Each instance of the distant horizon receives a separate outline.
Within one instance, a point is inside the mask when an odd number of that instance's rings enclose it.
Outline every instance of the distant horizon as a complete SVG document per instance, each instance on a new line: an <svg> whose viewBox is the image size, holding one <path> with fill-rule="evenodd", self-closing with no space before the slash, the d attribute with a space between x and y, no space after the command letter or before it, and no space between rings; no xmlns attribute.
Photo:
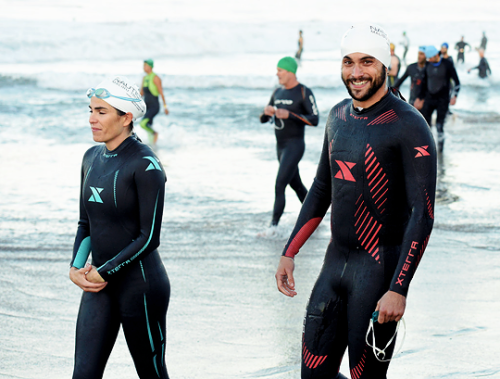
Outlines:
<svg viewBox="0 0 500 379"><path fill-rule="evenodd" d="M164 20L171 21L204 20L250 22L254 23L278 21L302 22L321 21L353 22L398 23L440 22L444 21L459 22L489 21L500 20L500 3L483 0L474 1L456 0L447 0L438 2L434 0L422 0L417 3L406 0L396 3L392 1L384 0L378 2L362 0L354 4L347 2L340 4L325 0L309 0L306 5L303 0L252 0L252 2L238 2L223 0L213 0L209 2L202 0L181 1L145 0L140 3L130 0L92 0L82 3L69 4L62 0L51 0L41 3L36 0L17 1L11 0L0 0L1 20L42 20L88 22L108 22L117 23L144 20ZM412 18L407 18L410 10Z"/></svg>

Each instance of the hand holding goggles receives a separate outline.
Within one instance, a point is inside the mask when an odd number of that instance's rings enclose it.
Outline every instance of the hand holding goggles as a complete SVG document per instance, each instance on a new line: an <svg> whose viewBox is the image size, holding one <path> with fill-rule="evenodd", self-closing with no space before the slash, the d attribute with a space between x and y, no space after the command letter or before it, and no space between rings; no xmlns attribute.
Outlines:
<svg viewBox="0 0 500 379"><path fill-rule="evenodd" d="M400 323L402 321L404 328L404 332L400 347L397 351L393 353L392 357L396 356L400 351L403 345L405 339L406 331L406 324L404 318L397 322L396 329L394 334L383 349L378 348L376 345L375 336L374 325L378 320L379 311L375 311L372 315L372 317L370 320L368 329L365 337L365 341L368 346L372 349L376 359L380 362L390 362L392 358L386 359L386 354L385 350L390 346L396 337L399 329ZM369 341L370 331L372 336L373 346Z"/></svg>
<svg viewBox="0 0 500 379"><path fill-rule="evenodd" d="M107 89L101 88L96 89L92 88L91 88L87 90L87 97L90 98L93 96L95 96L100 99L105 99L111 97L133 102L139 102L143 100L140 98L133 98L117 96L111 94Z"/></svg>

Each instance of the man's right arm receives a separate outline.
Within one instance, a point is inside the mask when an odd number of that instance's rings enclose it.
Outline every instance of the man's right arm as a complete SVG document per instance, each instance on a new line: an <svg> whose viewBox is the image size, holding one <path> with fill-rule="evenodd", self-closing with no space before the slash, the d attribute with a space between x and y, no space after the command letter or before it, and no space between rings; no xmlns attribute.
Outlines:
<svg viewBox="0 0 500 379"><path fill-rule="evenodd" d="M407 67L404 74L398 79L394 85L394 88L400 89L399 88L403 83L409 75L409 68Z"/></svg>
<svg viewBox="0 0 500 379"><path fill-rule="evenodd" d="M316 176L303 204L297 221L293 231L283 251L282 255L291 258L293 258L318 226L326 213L331 203L331 180L329 150L326 130L325 137L320 160L318 167ZM329 119L331 118L331 113Z"/></svg>
<svg viewBox="0 0 500 379"><path fill-rule="evenodd" d="M263 112L259 117L261 123L264 123L269 122L272 116L265 114L265 112ZM274 106L274 97L277 90L278 89L274 90L272 95L269 101L268 106Z"/></svg>

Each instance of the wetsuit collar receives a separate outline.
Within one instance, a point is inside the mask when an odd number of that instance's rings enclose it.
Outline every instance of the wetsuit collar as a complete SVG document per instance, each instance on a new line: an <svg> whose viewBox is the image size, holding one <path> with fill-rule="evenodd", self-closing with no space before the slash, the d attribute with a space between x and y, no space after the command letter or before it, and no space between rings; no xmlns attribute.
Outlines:
<svg viewBox="0 0 500 379"><path fill-rule="evenodd" d="M133 134L131 135L124 140L117 148L113 150L109 150L104 146L104 150L103 154L106 156L115 156L125 149L126 148L135 141L137 141L137 137L135 133L131 133Z"/></svg>
<svg viewBox="0 0 500 379"><path fill-rule="evenodd" d="M392 92L391 88L389 88L387 92L378 102L367 108L360 109L356 108L351 102L351 110L357 115L365 114L366 113L370 112L375 109L386 104L389 100L387 100L395 95Z"/></svg>

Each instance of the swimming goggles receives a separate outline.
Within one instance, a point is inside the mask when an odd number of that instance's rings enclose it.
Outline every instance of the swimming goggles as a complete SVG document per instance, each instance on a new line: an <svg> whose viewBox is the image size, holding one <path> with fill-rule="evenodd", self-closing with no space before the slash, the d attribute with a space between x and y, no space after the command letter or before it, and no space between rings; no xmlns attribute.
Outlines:
<svg viewBox="0 0 500 379"><path fill-rule="evenodd" d="M273 116L274 129L275 128L277 130L281 130L285 127L284 120L282 119L277 118L274 114ZM280 126L276 125L278 124L277 120L281 121L280 122ZM278 109L275 105L274 107L275 111Z"/></svg>
<svg viewBox="0 0 500 379"><path fill-rule="evenodd" d="M139 98L133 98L117 96L111 94L107 89L101 88L95 89L90 87L87 91L87 97L90 98L93 96L95 96L100 99L105 99L111 97L133 102L139 102L143 100Z"/></svg>
<svg viewBox="0 0 500 379"><path fill-rule="evenodd" d="M393 355L392 357L396 356L400 351L403 345L405 339L406 331L406 323L403 317L397 324L396 329L394 334L383 349L376 347L375 335L374 326L374 322L378 322L378 317L379 311L374 312L370 321L368 329L366 334L365 341L368 346L372 348L374 354L376 359L380 362L390 362L392 358L386 359L385 360L386 354L385 350L391 345L395 338L398 332L401 321L403 322L404 332L400 347ZM373 343L373 345L369 344L368 338L371 331Z"/></svg>

